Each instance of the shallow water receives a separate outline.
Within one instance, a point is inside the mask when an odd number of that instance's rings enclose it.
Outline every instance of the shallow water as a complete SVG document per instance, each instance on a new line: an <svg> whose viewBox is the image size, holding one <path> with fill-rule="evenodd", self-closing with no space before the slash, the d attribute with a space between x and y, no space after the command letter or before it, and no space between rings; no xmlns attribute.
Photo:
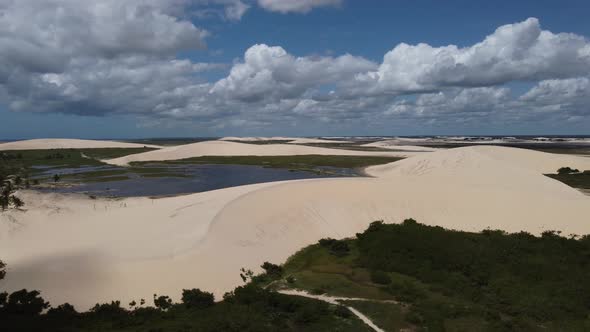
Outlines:
<svg viewBox="0 0 590 332"><path fill-rule="evenodd" d="M180 166L164 166L177 174L181 174L186 177L163 176L159 177L143 177L139 174L133 173L127 173L130 179L114 181L76 184L71 186L39 189L43 191L66 193L86 193L90 195L123 197L144 196L164 196L200 192L242 185L278 181L302 179L334 177L353 176L359 176L354 170L345 168L321 167L316 168L324 172L320 173L274 168L265 168L260 166L240 165L182 165ZM153 167L163 167L154 163ZM93 167L85 171L97 170ZM74 172L79 173L80 169Z"/></svg>

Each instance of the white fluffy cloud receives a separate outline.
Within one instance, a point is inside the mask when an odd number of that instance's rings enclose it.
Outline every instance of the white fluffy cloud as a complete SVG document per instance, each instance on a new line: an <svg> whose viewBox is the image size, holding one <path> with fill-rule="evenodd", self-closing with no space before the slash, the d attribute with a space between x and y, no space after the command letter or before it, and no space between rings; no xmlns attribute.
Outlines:
<svg viewBox="0 0 590 332"><path fill-rule="evenodd" d="M199 63L177 58L178 52L203 48L207 32L190 21L194 6L187 10L188 0L107 0L88 2L73 0L0 0L0 103L13 111L58 112L82 115L134 114L144 119L144 123L158 123L159 119L186 123L188 119L215 128L234 126L290 126L299 122L341 125L352 123L362 126L374 123L382 125L403 121L473 122L494 119L516 121L549 118L557 121L590 118L590 43L585 37L573 34L556 34L542 29L536 19L503 26L477 44L462 48L453 45L442 47L400 44L387 53L380 64L349 54L338 56L296 56L279 46L255 45L247 49L242 58L230 65ZM281 12L305 12L321 5L335 5L340 1L261 1L260 5L269 10ZM241 0L194 0L190 4L199 8L210 5L223 10L226 19L238 20L249 7ZM229 70L226 76L217 80L206 80L205 70ZM523 82L530 90L519 96L510 89L513 82Z"/></svg>
<svg viewBox="0 0 590 332"><path fill-rule="evenodd" d="M427 44L410 45L402 43L386 54L378 70L358 75L355 90L362 93L401 93L430 91L447 87L470 87L498 85L514 81L532 81L556 78L567 78L590 74L590 42L582 36L565 33L556 34L541 29L538 19L530 18L523 22L501 26L492 34L486 37L482 42L463 48L452 45L441 47L433 47Z"/></svg>
<svg viewBox="0 0 590 332"><path fill-rule="evenodd" d="M558 80L557 79L541 81L526 93L518 99L522 104L531 105L532 108L540 111L559 112L575 116L590 116L590 79L584 77L577 78Z"/></svg>
<svg viewBox="0 0 590 332"><path fill-rule="evenodd" d="M306 13L317 7L335 6L339 6L342 2L342 0L258 0L258 5L263 8L269 11L275 12L286 13L292 12L297 13Z"/></svg>
<svg viewBox="0 0 590 332"><path fill-rule="evenodd" d="M350 80L357 74L376 68L376 64L360 57L345 55L337 57L296 57L288 53L281 47L271 47L267 45L261 44L250 47L245 53L244 62L235 64L227 77L215 83L211 92L222 94L228 98L248 101L292 99L300 97L311 89L320 87L325 84L334 84L343 80Z"/></svg>
<svg viewBox="0 0 590 332"><path fill-rule="evenodd" d="M204 47L203 38L208 34L204 30L197 28L189 21L179 19L171 14L179 4L176 0L153 0L149 1L133 0L120 1L116 0L89 1L69 0L2 0L0 4L0 65L9 66L16 66L28 71L37 72L59 72L65 69L71 59L81 56L94 56L111 58L123 55L136 54L172 55L181 50L195 49Z"/></svg>

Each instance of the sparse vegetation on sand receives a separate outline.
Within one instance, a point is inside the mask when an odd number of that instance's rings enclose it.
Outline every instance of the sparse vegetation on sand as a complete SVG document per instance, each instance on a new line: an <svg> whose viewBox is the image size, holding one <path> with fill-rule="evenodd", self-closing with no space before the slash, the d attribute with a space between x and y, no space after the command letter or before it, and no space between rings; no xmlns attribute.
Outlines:
<svg viewBox="0 0 590 332"><path fill-rule="evenodd" d="M212 294L197 289L183 290L182 303L175 303L167 296L154 294L153 306L142 298L125 305L117 301L97 305L87 312L78 313L69 303L54 307L42 314L49 306L39 292L22 290L11 294L0 293L0 322L11 330L43 331L48 330L71 331L141 331L145 330L176 331L196 330L203 331L322 331L326 330L353 331L370 330L365 325L343 307L297 296L282 294L272 291L287 288L305 290L310 293L352 298L340 302L363 313L377 325L387 331L406 329L422 331L583 331L590 328L590 283L590 236L562 236L557 232L545 231L540 238L524 232L511 234L493 230L474 233L455 231L424 225L409 219L400 224L372 223L366 231L351 239L325 239L298 252L282 266L266 262L262 266L264 273L257 275L243 268L241 275L246 284L226 294L221 302L214 303Z"/></svg>
<svg viewBox="0 0 590 332"><path fill-rule="evenodd" d="M585 190L590 190L590 170L585 170L581 172L577 169L573 169L569 167L562 167L558 169L556 174L546 174L546 176L550 177L566 184L572 187Z"/></svg>
<svg viewBox="0 0 590 332"><path fill-rule="evenodd" d="M208 156L158 162L160 164L226 164L249 165L257 165L266 167L296 169L297 170L309 170L318 167L328 167L357 168L393 162L404 158L394 157L366 156L315 155L295 155L293 156ZM149 162L134 162L130 165L139 166L149 164Z"/></svg>

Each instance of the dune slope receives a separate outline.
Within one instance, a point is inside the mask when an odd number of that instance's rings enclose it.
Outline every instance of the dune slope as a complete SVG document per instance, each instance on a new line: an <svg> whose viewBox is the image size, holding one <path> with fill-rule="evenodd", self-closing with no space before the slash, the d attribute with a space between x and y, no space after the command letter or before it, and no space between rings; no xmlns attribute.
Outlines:
<svg viewBox="0 0 590 332"><path fill-rule="evenodd" d="M218 141L208 141L178 146L169 147L158 150L146 152L109 160L105 160L105 162L116 165L126 165L131 162L148 161L176 160L194 157L207 156L274 156L297 155L332 155L387 156L406 156L412 153L390 152L356 151L348 150L314 147L291 144L265 144L261 145L217 140Z"/></svg>
<svg viewBox="0 0 590 332"><path fill-rule="evenodd" d="M92 140L70 139L30 139L32 140L27 140L4 143L0 143L0 151L11 150L33 150L56 149L78 149L101 148L140 148L144 147L159 148L161 146L111 141Z"/></svg>
<svg viewBox="0 0 590 332"><path fill-rule="evenodd" d="M25 193L25 201L30 202L26 212L12 211L0 215L0 254L9 266L7 278L0 286L9 290L28 288L40 289L45 297L55 304L67 301L84 310L98 301L151 299L152 293L167 294L178 300L182 288L197 287L215 292L218 297L240 284L239 269L243 267L255 269L265 261L281 263L297 250L324 237L349 237L365 229L370 222L380 219L396 223L410 216L424 223L465 230L479 231L488 227L510 231L524 230L537 234L545 230L561 230L565 234L590 234L590 197L541 174L558 166L569 166L590 170L590 158L554 155L519 149L490 147L466 147L423 154L390 164L368 168L373 178L326 179L293 181L245 186L164 199L135 198L120 200L93 200L79 197Z"/></svg>

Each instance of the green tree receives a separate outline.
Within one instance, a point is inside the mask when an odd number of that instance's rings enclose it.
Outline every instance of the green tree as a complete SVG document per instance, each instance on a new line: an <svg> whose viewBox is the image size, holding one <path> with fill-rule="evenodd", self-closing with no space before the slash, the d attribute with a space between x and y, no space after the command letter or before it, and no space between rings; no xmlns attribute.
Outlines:
<svg viewBox="0 0 590 332"><path fill-rule="evenodd" d="M182 296L182 301L186 307L191 308L195 308L200 309L209 307L214 305L214 295L211 293L202 291L199 289L183 289Z"/></svg>
<svg viewBox="0 0 590 332"><path fill-rule="evenodd" d="M283 273L283 269L281 266L267 262L264 262L261 268L265 270L265 273L269 276L273 278L279 278L281 277Z"/></svg>
<svg viewBox="0 0 590 332"><path fill-rule="evenodd" d="M155 307L161 310L165 311L172 307L172 301L170 297L164 295L158 296L155 293L153 298Z"/></svg>
<svg viewBox="0 0 590 332"><path fill-rule="evenodd" d="M49 302L47 302L40 296L40 292L35 290L29 292L25 288L19 291L16 291L9 295L6 301L0 310L3 312L14 315L20 315L35 316L40 314L45 309L49 308Z"/></svg>

